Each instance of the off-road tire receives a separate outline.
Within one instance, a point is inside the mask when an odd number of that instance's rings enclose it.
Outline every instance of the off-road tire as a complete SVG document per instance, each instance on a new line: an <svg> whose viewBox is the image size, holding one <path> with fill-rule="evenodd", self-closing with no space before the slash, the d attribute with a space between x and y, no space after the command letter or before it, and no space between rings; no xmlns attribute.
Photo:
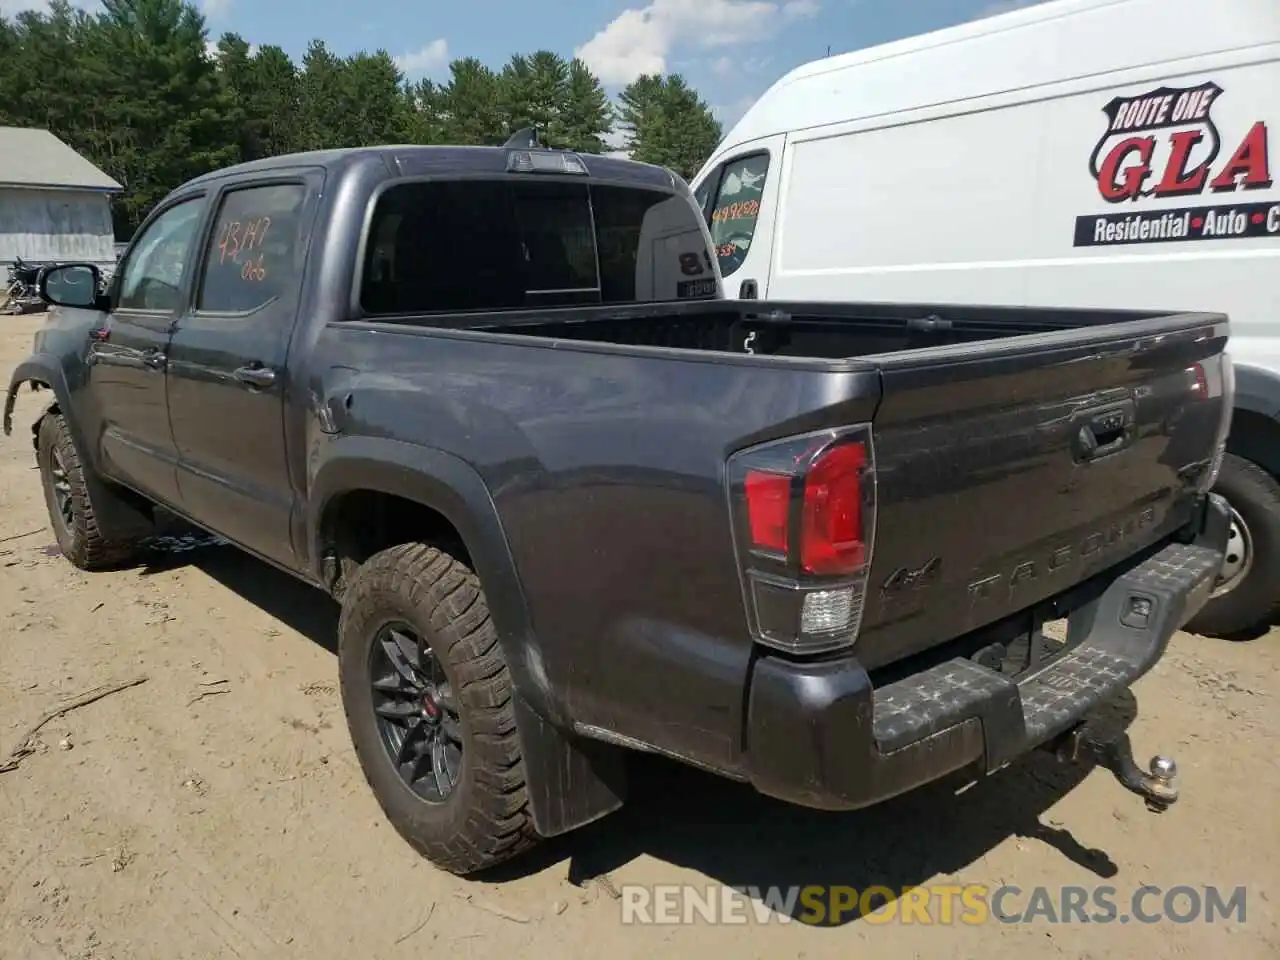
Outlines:
<svg viewBox="0 0 1280 960"><path fill-rule="evenodd" d="M1189 631L1211 637L1233 640L1249 639L1266 629L1280 611L1280 483L1255 463L1233 454L1226 454L1214 491L1225 498L1248 527L1252 548L1252 564L1238 584L1228 592L1210 600L1186 626Z"/></svg>
<svg viewBox="0 0 1280 960"><path fill-rule="evenodd" d="M111 541L102 536L86 485L84 466L62 413L45 413L40 423L37 438L37 458L45 500L52 528L61 553L77 568L88 571L118 567L137 557L140 544L139 540ZM56 503L53 480L53 463L55 451L63 465L70 488L71 518L69 523L63 521Z"/></svg>
<svg viewBox="0 0 1280 960"><path fill-rule="evenodd" d="M491 867L529 850L538 840L530 815L522 750L515 719L512 682L479 579L464 563L442 550L418 542L388 548L361 564L344 593L339 628L339 663L342 698L348 726L364 775L389 820L402 837L432 863L451 873L464 876ZM371 690L370 651L383 625L400 620L412 626L431 648L455 695L462 732L462 761L457 783L445 802L428 802L408 787L396 771L377 728Z"/></svg>

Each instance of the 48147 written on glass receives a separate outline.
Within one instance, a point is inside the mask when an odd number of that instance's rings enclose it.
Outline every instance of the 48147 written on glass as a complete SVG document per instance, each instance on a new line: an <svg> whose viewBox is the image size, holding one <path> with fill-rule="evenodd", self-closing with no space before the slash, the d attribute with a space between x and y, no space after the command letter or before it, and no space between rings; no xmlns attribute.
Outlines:
<svg viewBox="0 0 1280 960"><path fill-rule="evenodd" d="M259 250L271 225L271 218L265 215L243 222L235 220L225 223L220 232L217 246L219 254L219 265L224 264L228 259L235 263L241 263L240 254ZM247 282L261 282L268 275L262 251L255 257L251 256L241 264L240 278Z"/></svg>

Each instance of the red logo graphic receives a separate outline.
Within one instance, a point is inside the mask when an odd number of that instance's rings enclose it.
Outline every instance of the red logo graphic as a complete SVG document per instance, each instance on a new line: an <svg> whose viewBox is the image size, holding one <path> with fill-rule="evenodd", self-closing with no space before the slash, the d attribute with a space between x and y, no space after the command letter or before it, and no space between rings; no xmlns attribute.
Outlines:
<svg viewBox="0 0 1280 960"><path fill-rule="evenodd" d="M1091 155L1090 171L1103 198L1112 204L1147 197L1163 198L1202 194L1206 188L1216 193L1271 188L1267 124L1259 120L1249 129L1225 163L1217 164L1222 142L1210 112L1224 90L1211 82L1188 88L1162 87L1137 96L1115 98L1103 108L1109 125Z"/></svg>

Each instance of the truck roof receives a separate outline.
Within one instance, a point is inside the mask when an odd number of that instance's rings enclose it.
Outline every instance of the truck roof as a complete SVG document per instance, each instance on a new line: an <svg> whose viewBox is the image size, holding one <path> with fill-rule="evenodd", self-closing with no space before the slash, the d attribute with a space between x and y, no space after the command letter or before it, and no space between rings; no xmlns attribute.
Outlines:
<svg viewBox="0 0 1280 960"><path fill-rule="evenodd" d="M370 163L383 163L394 176L444 176L483 173L506 174L509 154L522 148L485 146L387 144L372 146L290 153L251 161L219 169L195 178L184 187L246 174L309 167L337 172ZM664 167L601 155L576 153L584 164L591 180L668 190L686 188L681 178Z"/></svg>
<svg viewBox="0 0 1280 960"><path fill-rule="evenodd" d="M748 141L783 133L899 113L1075 79L1092 80L1105 86L1107 73L1136 65L1161 63L1280 41L1280 5L1274 0L1215 0L1210 17L1202 0L1054 0L897 41L807 63L789 72L767 89L723 140L704 170Z"/></svg>

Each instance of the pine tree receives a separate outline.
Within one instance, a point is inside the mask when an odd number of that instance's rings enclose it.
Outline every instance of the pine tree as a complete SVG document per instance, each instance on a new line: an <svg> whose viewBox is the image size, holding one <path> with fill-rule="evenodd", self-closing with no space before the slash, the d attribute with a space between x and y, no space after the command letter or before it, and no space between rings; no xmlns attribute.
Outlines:
<svg viewBox="0 0 1280 960"><path fill-rule="evenodd" d="M627 138L629 152L634 159L668 167L687 179L692 178L712 152L722 136L721 127L708 106L678 73L666 76L642 75L624 90L620 97L620 119Z"/></svg>
<svg viewBox="0 0 1280 960"><path fill-rule="evenodd" d="M567 148L586 153L600 153L608 149L604 137L611 127L614 115L614 110L599 80L581 60L575 58L570 64L561 117L561 131Z"/></svg>
<svg viewBox="0 0 1280 960"><path fill-rule="evenodd" d="M446 142L465 145L502 144L509 135L502 108L498 75L473 57L453 61L450 65L451 81L440 90L442 131Z"/></svg>
<svg viewBox="0 0 1280 960"><path fill-rule="evenodd" d="M82 55L87 80L82 103L89 157L128 188L115 207L118 232L130 233L167 191L197 175L239 160L237 129L238 111L218 78L214 61L206 53L205 21L196 8L179 0L103 0L103 10L91 29L84 30Z"/></svg>

